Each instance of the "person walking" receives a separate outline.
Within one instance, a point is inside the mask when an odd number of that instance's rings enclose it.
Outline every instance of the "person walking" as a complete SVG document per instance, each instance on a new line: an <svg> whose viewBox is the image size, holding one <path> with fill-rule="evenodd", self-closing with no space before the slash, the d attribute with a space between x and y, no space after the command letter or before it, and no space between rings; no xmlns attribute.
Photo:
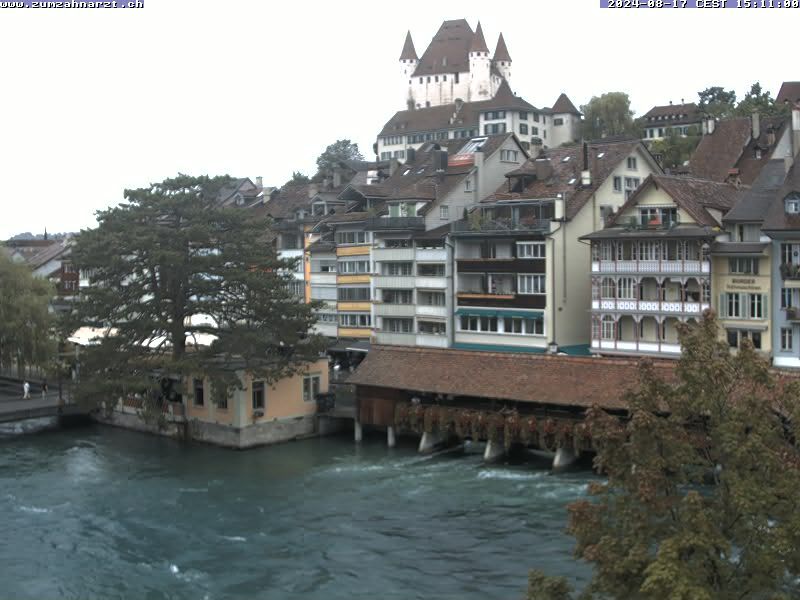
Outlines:
<svg viewBox="0 0 800 600"><path fill-rule="evenodd" d="M48 386L46 378L42 381L42 386L41 392L43 401L45 399L48 392Z"/></svg>
<svg viewBox="0 0 800 600"><path fill-rule="evenodd" d="M23 399L30 399L30 385L28 381L26 379L23 384Z"/></svg>

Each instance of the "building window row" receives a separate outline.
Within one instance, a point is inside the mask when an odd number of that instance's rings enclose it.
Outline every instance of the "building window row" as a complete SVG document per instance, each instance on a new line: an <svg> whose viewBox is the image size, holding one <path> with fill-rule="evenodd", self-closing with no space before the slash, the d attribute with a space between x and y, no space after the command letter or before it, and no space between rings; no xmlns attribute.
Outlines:
<svg viewBox="0 0 800 600"><path fill-rule="evenodd" d="M534 259L545 258L546 254L546 246L544 242L517 242L516 247L516 252L517 258L526 259Z"/></svg>
<svg viewBox="0 0 800 600"><path fill-rule="evenodd" d="M498 333L525 335L544 335L544 320L540 319L513 317L501 317L466 315L462 315L459 320L459 330L466 332L475 332Z"/></svg>
<svg viewBox="0 0 800 600"><path fill-rule="evenodd" d="M339 301L370 301L370 287L339 287L337 290Z"/></svg>
<svg viewBox="0 0 800 600"><path fill-rule="evenodd" d="M336 233L336 242L340 245L345 245L366 244L371 243L371 236L370 232L360 231L341 231Z"/></svg>
<svg viewBox="0 0 800 600"><path fill-rule="evenodd" d="M722 317L727 318L752 319L762 319L766 318L767 312L767 296L760 294L738 293L722 293L720 300L720 312Z"/></svg>
<svg viewBox="0 0 800 600"><path fill-rule="evenodd" d="M359 260L355 261L340 261L338 264L338 272L341 274L370 273L371 272L369 260Z"/></svg>
<svg viewBox="0 0 800 600"><path fill-rule="evenodd" d="M339 323L342 327L365 328L371 327L371 315L368 313L343 313L339 315Z"/></svg>
<svg viewBox="0 0 800 600"><path fill-rule="evenodd" d="M704 249L698 242L668 241L606 241L592 244L592 261L656 261L660 260L673 261L687 260L692 261L707 260Z"/></svg>

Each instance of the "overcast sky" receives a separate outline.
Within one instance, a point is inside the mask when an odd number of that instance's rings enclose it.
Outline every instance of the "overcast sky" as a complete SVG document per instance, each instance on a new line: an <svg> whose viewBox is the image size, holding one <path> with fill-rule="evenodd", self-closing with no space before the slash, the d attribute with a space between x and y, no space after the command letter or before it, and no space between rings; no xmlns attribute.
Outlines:
<svg viewBox="0 0 800 600"><path fill-rule="evenodd" d="M714 84L734 89L740 97L755 79L775 95L782 81L800 79L800 73L792 69L798 10L600 9L598 0L533 0L500 4L463 0L458 3L410 0L397 3L362 2L146 0L142 9L0 9L0 157L3 183L0 240L24 231L74 231L94 225L94 211L122 201L123 191L180 173L263 177L265 185L282 185L295 169L313 174L315 157L337 138L351 138L370 159L376 134L395 111L404 108L397 60L408 28L420 56L443 19L467 18L473 29L480 19L491 50L502 30L513 59L512 89L536 106L550 106L562 90L578 105L607 91L628 91L637 116L656 104L695 100L697 91Z"/></svg>

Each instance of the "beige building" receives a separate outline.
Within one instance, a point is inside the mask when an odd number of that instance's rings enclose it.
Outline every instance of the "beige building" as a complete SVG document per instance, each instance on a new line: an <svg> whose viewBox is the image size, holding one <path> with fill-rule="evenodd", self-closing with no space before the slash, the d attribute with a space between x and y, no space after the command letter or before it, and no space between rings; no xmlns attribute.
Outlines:
<svg viewBox="0 0 800 600"><path fill-rule="evenodd" d="M191 438L231 447L242 448L284 441L311 434L315 431L314 416L317 410L317 395L328 393L328 358L321 358L315 362L308 365L299 374L282 379L271 385L253 378L249 373L239 372L243 386L223 401L214 398L209 380L201 378L192 379L189 388L191 393L184 398L185 412Z"/></svg>

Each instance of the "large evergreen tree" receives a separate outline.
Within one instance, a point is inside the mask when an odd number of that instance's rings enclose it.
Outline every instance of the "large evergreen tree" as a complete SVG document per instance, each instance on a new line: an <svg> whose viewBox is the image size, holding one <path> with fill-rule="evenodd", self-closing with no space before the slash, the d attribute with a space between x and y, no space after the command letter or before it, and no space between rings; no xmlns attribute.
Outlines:
<svg viewBox="0 0 800 600"><path fill-rule="evenodd" d="M232 369L247 369L270 383L295 371L318 356L320 345L318 338L306 335L313 322L312 307L292 295L287 282L295 261L278 258L267 236L268 221L254 217L249 210L216 205L217 190L231 179L181 176L142 189L126 190L126 203L98 213L99 227L79 233L72 257L79 267L91 274L91 283L70 319L70 326L94 325L110 332L82 354L80 398L101 400L116 397L125 390L138 391L152 387L154 372L172 376L208 375L216 393L226 393L239 382ZM212 340L210 346L198 342Z"/></svg>
<svg viewBox="0 0 800 600"><path fill-rule="evenodd" d="M576 556L594 564L594 577L584 597L626 600L786 600L800 596L800 456L796 445L800 415L798 383L778 379L748 342L734 356L718 336L718 325L710 312L699 326L679 331L683 349L674 382L662 380L647 361L642 364L639 389L628 395L631 416L624 423L596 408L589 417L590 429L598 451L595 464L607 477L607 483L591 486L591 499L571 504L569 530L577 538ZM534 572L528 597L542 600L568 598L563 580L550 581Z"/></svg>
<svg viewBox="0 0 800 600"><path fill-rule="evenodd" d="M35 277L26 265L12 262L4 253L0 252L0 367L16 367L22 372L29 366L46 367L54 355L55 346L49 304L55 291L47 280Z"/></svg>

